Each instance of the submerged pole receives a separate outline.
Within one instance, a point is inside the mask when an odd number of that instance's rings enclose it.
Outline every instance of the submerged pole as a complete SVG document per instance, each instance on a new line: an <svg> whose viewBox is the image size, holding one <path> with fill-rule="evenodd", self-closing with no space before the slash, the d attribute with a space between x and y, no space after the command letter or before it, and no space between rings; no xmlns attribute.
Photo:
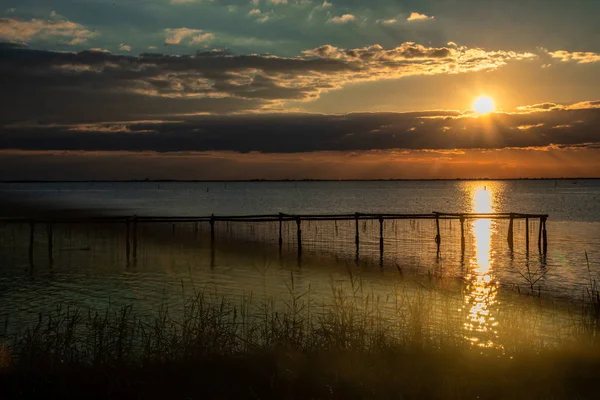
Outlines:
<svg viewBox="0 0 600 400"><path fill-rule="evenodd" d="M359 213L355 213L355 238L356 256L356 260L360 259L359 258L359 242L360 244L359 235Z"/></svg>
<svg viewBox="0 0 600 400"><path fill-rule="evenodd" d="M547 218L545 216L543 219L543 254L546 255L547 253L548 242L547 241L547 235L546 222Z"/></svg>
<svg viewBox="0 0 600 400"><path fill-rule="evenodd" d="M283 242L282 233L282 231L283 217L281 213L279 213L279 239L278 241L279 245L279 249L281 252Z"/></svg>
<svg viewBox="0 0 600 400"><path fill-rule="evenodd" d="M35 228L35 223L31 221L30 226L30 235L29 252L29 256L30 264L33 265L34 248Z"/></svg>
<svg viewBox="0 0 600 400"><path fill-rule="evenodd" d="M298 257L300 258L302 251L302 236L301 223L301 219L300 217L296 217L297 231L297 239L298 253Z"/></svg>
<svg viewBox="0 0 600 400"><path fill-rule="evenodd" d="M129 263L130 257L130 251L131 253L130 246L130 224L129 217L126 221L126 253L127 263Z"/></svg>
<svg viewBox="0 0 600 400"><path fill-rule="evenodd" d="M384 247L384 224L383 226L384 220L382 216L379 216L380 232L380 260L381 264L383 263Z"/></svg>
<svg viewBox="0 0 600 400"><path fill-rule="evenodd" d="M461 231L461 249L464 253L465 245L465 239L464 224L465 220L464 216L461 215L460 217Z"/></svg>
<svg viewBox="0 0 600 400"><path fill-rule="evenodd" d="M514 217L512 213L511 212L508 230L508 235L507 240L511 251L513 250L514 246Z"/></svg>
<svg viewBox="0 0 600 400"><path fill-rule="evenodd" d="M529 252L529 244L530 240L529 231L529 219L527 216L525 220L526 224L526 252Z"/></svg>
<svg viewBox="0 0 600 400"><path fill-rule="evenodd" d="M538 238L538 250L541 254L542 250L542 231L543 219L544 218L540 217L539 225Z"/></svg>
<svg viewBox="0 0 600 400"><path fill-rule="evenodd" d="M211 243L215 241L215 219L214 214L211 214L210 222L211 234Z"/></svg>
<svg viewBox="0 0 600 400"><path fill-rule="evenodd" d="M47 233L48 251L48 255L49 265L52 266L53 264L53 228L52 223L48 223L47 226Z"/></svg>
<svg viewBox="0 0 600 400"><path fill-rule="evenodd" d="M133 259L136 260L137 260L137 244L138 240L137 229L137 215L134 215L133 218Z"/></svg>
<svg viewBox="0 0 600 400"><path fill-rule="evenodd" d="M436 214L436 231L437 231L435 239L439 249L439 247L441 243L440 226L439 220L439 216L440 215Z"/></svg>

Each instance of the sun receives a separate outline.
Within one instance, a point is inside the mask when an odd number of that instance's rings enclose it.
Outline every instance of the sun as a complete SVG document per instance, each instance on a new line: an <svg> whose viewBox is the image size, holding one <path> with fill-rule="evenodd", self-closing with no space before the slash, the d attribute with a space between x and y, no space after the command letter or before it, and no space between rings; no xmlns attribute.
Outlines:
<svg viewBox="0 0 600 400"><path fill-rule="evenodd" d="M494 111L495 111L495 107L494 100L488 96L481 96L476 99L475 100L473 104L473 108L477 113L481 115L490 113Z"/></svg>

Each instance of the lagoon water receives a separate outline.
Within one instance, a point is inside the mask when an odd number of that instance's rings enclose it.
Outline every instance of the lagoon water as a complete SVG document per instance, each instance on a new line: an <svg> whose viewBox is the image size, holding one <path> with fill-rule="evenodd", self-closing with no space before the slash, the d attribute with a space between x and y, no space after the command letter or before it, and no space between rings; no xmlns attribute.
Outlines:
<svg viewBox="0 0 600 400"><path fill-rule="evenodd" d="M111 215L178 216L233 215L291 213L302 214L355 213L508 212L548 214L548 256L539 255L537 244L538 220L530 220L531 248L525 246L525 222L515 222L515 248L511 251L506 241L507 221L476 220L467 222L465 251L461 249L458 222L443 222L441 252L436 253L434 221L386 221L384 265L379 265L378 222L361 222L360 258L356 260L353 221L303 224L304 253L299 261L295 245L295 226L285 224L283 252L278 252L276 224L223 223L217 227L217 247L212 251L207 238L207 227L188 224L140 227L138 257L135 263L127 262L123 226L54 226L54 260L51 266L47 258L45 228L36 229L34 264L28 262L29 225L2 224L0 246L0 313L10 326L21 326L58 305L101 308L111 305L132 304L138 311L151 313L162 307L177 307L191 294L200 291L235 297L269 296L276 298L289 293L293 276L294 291L308 291L316 302L325 302L333 286L359 278L365 291L388 300L399 286L414 288L435 277L443 277L444 286L453 288L457 304L468 316L469 324L488 324L492 308L498 311L503 293L534 292L540 296L573 302L582 299L589 281L600 274L600 180L535 180L527 181L245 182L177 183L153 182L119 183L0 183L0 195L15 202L26 202L30 208L83 209ZM10 216L17 215L6 207L1 213Z"/></svg>

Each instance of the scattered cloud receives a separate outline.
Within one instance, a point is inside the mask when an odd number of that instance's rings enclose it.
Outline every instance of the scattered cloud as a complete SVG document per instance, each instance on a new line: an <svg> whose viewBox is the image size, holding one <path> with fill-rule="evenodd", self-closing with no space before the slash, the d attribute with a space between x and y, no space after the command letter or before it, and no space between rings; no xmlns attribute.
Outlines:
<svg viewBox="0 0 600 400"><path fill-rule="evenodd" d="M24 20L7 18L0 18L0 40L12 42L27 43L33 41L40 41L61 40L67 44L72 45L76 45L84 43L89 39L97 35L97 33L90 31L80 24L65 20L47 20L33 19L28 21Z"/></svg>
<svg viewBox="0 0 600 400"><path fill-rule="evenodd" d="M398 23L398 20L396 18L393 18L389 19L380 19L376 21L379 23L389 25Z"/></svg>
<svg viewBox="0 0 600 400"><path fill-rule="evenodd" d="M487 51L477 48L430 47L408 42L394 48L386 49L378 45L354 49L344 49L328 45L305 51L294 57L283 57L271 55L234 55L222 50L213 50L191 55L142 54L138 56L116 55L95 52L63 53L8 46L2 50L3 60L3 72L0 76L4 97L0 93L1 104L9 104L0 120L30 118L29 114L33 108L39 118L95 118L128 119L135 115L156 113L160 115L185 114L202 112L213 113L289 111L285 101L305 102L317 99L322 93L341 88L351 83L400 78L417 75L455 74L469 72L494 70L512 61L533 58L533 54L508 51ZM213 36L200 30L182 29L167 30L167 40L173 44L211 41ZM37 93L31 97L22 95L16 103L9 93Z"/></svg>
<svg viewBox="0 0 600 400"><path fill-rule="evenodd" d="M7 14L11 14L16 12L17 11L16 8L9 8L5 10L6 15Z"/></svg>
<svg viewBox="0 0 600 400"><path fill-rule="evenodd" d="M198 3L207 2L211 2L214 0L170 0L170 3L173 4L181 4Z"/></svg>
<svg viewBox="0 0 600 400"><path fill-rule="evenodd" d="M182 27L183 28L169 29L164 30L166 37L165 44L170 45L178 45L185 41L190 45L194 44L211 42L210 41L215 39L215 35L211 33L205 32L199 29L193 29Z"/></svg>
<svg viewBox="0 0 600 400"><path fill-rule="evenodd" d="M260 15L262 13L260 9L253 9L248 12L248 16L253 16Z"/></svg>
<svg viewBox="0 0 600 400"><path fill-rule="evenodd" d="M600 54L592 52L570 52L563 50L558 50L560 51L548 52L551 57L559 60L563 62L567 62L572 61L581 64L600 62Z"/></svg>
<svg viewBox="0 0 600 400"><path fill-rule="evenodd" d="M147 49L152 50L156 50L157 48L157 46L151 46L153 45L147 47L149 48Z"/></svg>
<svg viewBox="0 0 600 400"><path fill-rule="evenodd" d="M212 33L203 33L193 37L190 43L193 44L206 44L211 41L215 40L215 35Z"/></svg>
<svg viewBox="0 0 600 400"><path fill-rule="evenodd" d="M121 51L130 52L132 49L133 48L129 45L121 43L119 47L120 52Z"/></svg>
<svg viewBox="0 0 600 400"><path fill-rule="evenodd" d="M351 14L345 14L343 15L330 18L328 21L329 22L337 24L343 24L357 20L355 16Z"/></svg>
<svg viewBox="0 0 600 400"><path fill-rule="evenodd" d="M93 52L110 53L110 51L106 49L98 48L90 48L89 51Z"/></svg>
<svg viewBox="0 0 600 400"><path fill-rule="evenodd" d="M414 21L419 21L432 20L436 17L431 16L427 16L427 15L416 12L412 12L408 18L407 17L407 21L411 22Z"/></svg>
<svg viewBox="0 0 600 400"><path fill-rule="evenodd" d="M288 0L269 0L269 2L275 5L283 4L287 4Z"/></svg>
<svg viewBox="0 0 600 400"><path fill-rule="evenodd" d="M328 2L325 0L321 5L320 7L323 8L329 8L333 6L334 5L330 2Z"/></svg>

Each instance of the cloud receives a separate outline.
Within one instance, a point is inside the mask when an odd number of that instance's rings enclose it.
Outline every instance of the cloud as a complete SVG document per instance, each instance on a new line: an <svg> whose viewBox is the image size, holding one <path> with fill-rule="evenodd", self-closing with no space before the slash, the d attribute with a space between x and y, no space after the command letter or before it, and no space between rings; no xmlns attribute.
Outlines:
<svg viewBox="0 0 600 400"><path fill-rule="evenodd" d="M149 46L148 45L148 50L156 50L157 48L157 46L151 46L153 45Z"/></svg>
<svg viewBox="0 0 600 400"><path fill-rule="evenodd" d="M286 4L287 4L288 1L286 0L269 0L269 2L275 5Z"/></svg>
<svg viewBox="0 0 600 400"><path fill-rule="evenodd" d="M599 141L596 131L596 122L600 116L600 108L574 109L568 107L564 110L512 114L500 113L481 118L463 115L455 111L432 111L401 113L353 113L341 115L318 115L310 114L183 117L172 121L141 121L39 125L15 124L4 126L0 141L0 149L18 149L32 151L107 151L154 152L158 153L224 151L244 153L258 152L267 154L327 152L382 151L390 150L429 151L450 154L457 150L557 148L597 148Z"/></svg>
<svg viewBox="0 0 600 400"><path fill-rule="evenodd" d="M119 47L120 52L121 51L130 52L132 49L133 48L129 45L121 43Z"/></svg>
<svg viewBox="0 0 600 400"><path fill-rule="evenodd" d="M3 61L0 82L4 90L0 94L0 98L6 106L0 120L41 119L128 119L137 116L157 113L164 115L197 113L264 112L280 109L285 110L287 101L310 101L318 98L321 93L341 88L350 83L407 77L417 75L456 74L477 71L494 70L512 61L533 58L532 54L507 51L486 52L482 49L430 47L408 42L394 48L386 49L378 45L355 49L344 49L328 45L305 51L295 57L280 57L272 55L232 55L226 51L216 50L176 56L151 53L137 56L108 54L86 51L75 53L67 53L35 50L13 46L0 46L0 56ZM212 40L212 36L199 30L183 29L167 30L168 43L177 43ZM16 97L10 93L20 93Z"/></svg>
<svg viewBox="0 0 600 400"><path fill-rule="evenodd" d="M321 5L320 7L323 8L329 8L333 6L334 5L330 2L328 2L325 0Z"/></svg>
<svg viewBox="0 0 600 400"><path fill-rule="evenodd" d="M33 19L28 21L8 18L0 18L0 40L12 42L16 42L27 43L33 41L47 41L61 39L67 44L74 45L85 43L89 39L97 35L97 33L91 31L79 24L66 20L45 20Z"/></svg>
<svg viewBox="0 0 600 400"><path fill-rule="evenodd" d="M253 9L248 12L248 16L254 16L259 15L261 14L261 10L259 9Z"/></svg>
<svg viewBox="0 0 600 400"><path fill-rule="evenodd" d="M215 35L211 33L204 32L203 30L197 29L191 29L184 27L180 28L172 29L166 29L164 30L166 37L165 44L172 45L180 45L183 41L187 41L190 46L192 44L205 43L215 39Z"/></svg>
<svg viewBox="0 0 600 400"><path fill-rule="evenodd" d="M173 4L181 4L198 3L207 2L211 2L214 0L170 0L170 3Z"/></svg>
<svg viewBox="0 0 600 400"><path fill-rule="evenodd" d="M600 54L592 52L570 52L562 50L551 52L547 53L553 58L558 59L563 62L568 62L572 61L581 64L600 62Z"/></svg>
<svg viewBox="0 0 600 400"><path fill-rule="evenodd" d="M407 17L407 21L411 22L414 21L419 21L432 20L436 17L430 16L432 17L416 12L412 12L408 18Z"/></svg>
<svg viewBox="0 0 600 400"><path fill-rule="evenodd" d="M381 19L377 20L377 23L385 24L387 25L394 24L399 22L396 18L392 18L390 19Z"/></svg>
<svg viewBox="0 0 600 400"><path fill-rule="evenodd" d="M357 20L355 16L351 14L345 14L343 15L330 18L328 21L329 22L337 24L343 24Z"/></svg>

